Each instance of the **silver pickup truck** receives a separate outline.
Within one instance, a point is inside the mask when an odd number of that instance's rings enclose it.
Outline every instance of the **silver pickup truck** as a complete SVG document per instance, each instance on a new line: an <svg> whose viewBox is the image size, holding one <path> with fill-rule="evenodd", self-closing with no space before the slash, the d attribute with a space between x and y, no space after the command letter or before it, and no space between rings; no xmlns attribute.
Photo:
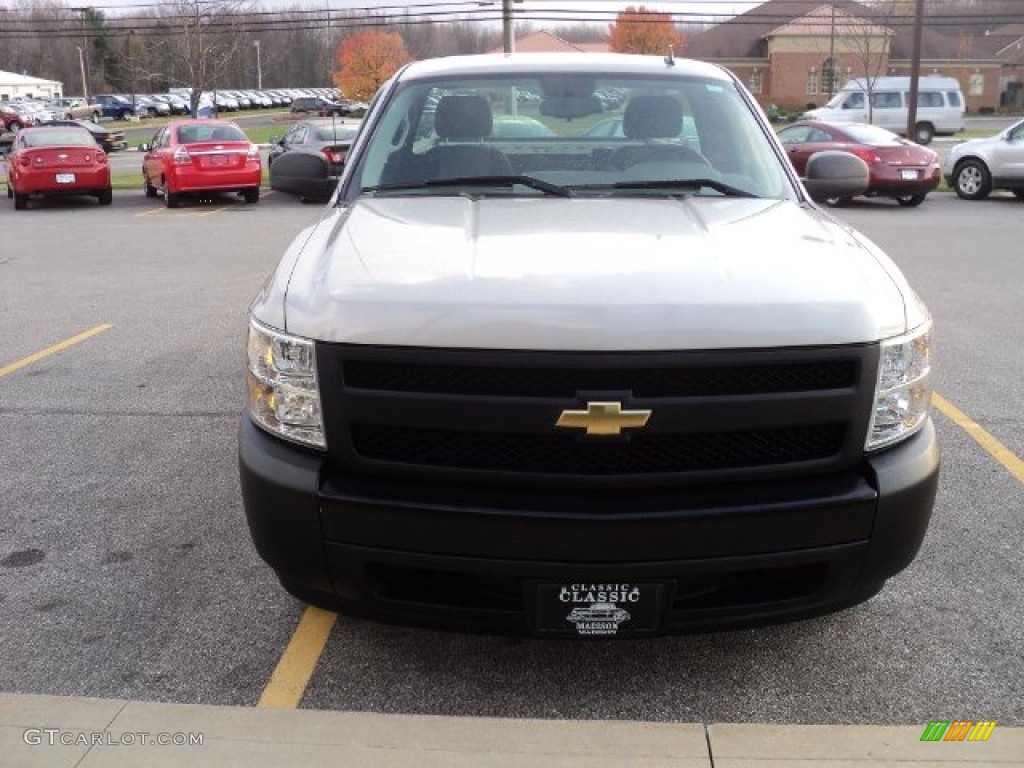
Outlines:
<svg viewBox="0 0 1024 768"><path fill-rule="evenodd" d="M937 485L939 455L930 415L931 319L924 305L887 255L813 202L861 192L868 182L864 162L845 152L821 152L798 179L757 104L736 77L718 66L661 56L515 54L420 61L404 68L379 90L349 154L335 195L316 223L299 233L251 306L248 341L247 404L240 431L240 482L253 541L288 591L312 603L388 621L491 632L582 635L572 616L587 604L559 599L583 583L629 585L628 623L610 622L607 638L781 621L836 610L869 598L914 558L926 531ZM621 121L621 130L593 130L605 120Z"/></svg>

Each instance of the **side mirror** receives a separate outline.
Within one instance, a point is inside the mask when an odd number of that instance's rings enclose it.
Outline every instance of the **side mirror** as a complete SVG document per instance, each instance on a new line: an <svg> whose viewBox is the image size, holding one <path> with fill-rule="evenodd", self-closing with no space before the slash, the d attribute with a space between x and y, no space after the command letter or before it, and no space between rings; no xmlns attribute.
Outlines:
<svg viewBox="0 0 1024 768"><path fill-rule="evenodd" d="M804 185L810 197L817 202L823 202L829 199L844 197L852 197L863 193L869 186L869 170L867 164L857 156L847 152L836 150L826 150L812 155L806 163Z"/></svg>

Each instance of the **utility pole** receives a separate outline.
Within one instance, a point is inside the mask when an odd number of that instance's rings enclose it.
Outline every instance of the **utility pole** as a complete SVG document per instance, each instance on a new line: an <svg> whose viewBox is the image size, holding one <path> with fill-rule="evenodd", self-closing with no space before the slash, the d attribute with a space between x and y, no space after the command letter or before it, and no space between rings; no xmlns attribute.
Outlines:
<svg viewBox="0 0 1024 768"><path fill-rule="evenodd" d="M835 59L835 35L836 31L835 22L835 2L830 4L831 11L830 40L827 77L827 93L830 101L835 92L835 83L837 67Z"/></svg>
<svg viewBox="0 0 1024 768"><path fill-rule="evenodd" d="M512 4L513 0L502 0L503 37L504 49L504 53L509 54L515 52L515 43L514 26L512 14Z"/></svg>
<svg viewBox="0 0 1024 768"><path fill-rule="evenodd" d="M86 22L86 18L89 13L94 10L92 7L84 6L68 8L74 12L80 14L80 19L82 31L84 50L79 49L80 59L80 64L83 74L83 96L88 100L88 82L90 73L89 64L89 54L88 50L91 38L87 31Z"/></svg>
<svg viewBox="0 0 1024 768"><path fill-rule="evenodd" d="M83 97L88 103L88 96L89 98L85 64L82 46L75 46L78 52L80 66Z"/></svg>
<svg viewBox="0 0 1024 768"><path fill-rule="evenodd" d="M909 89L908 117L906 129L906 137L912 140L916 138L917 105L919 84L923 18L923 12L924 0L916 0L911 60L911 69Z"/></svg>

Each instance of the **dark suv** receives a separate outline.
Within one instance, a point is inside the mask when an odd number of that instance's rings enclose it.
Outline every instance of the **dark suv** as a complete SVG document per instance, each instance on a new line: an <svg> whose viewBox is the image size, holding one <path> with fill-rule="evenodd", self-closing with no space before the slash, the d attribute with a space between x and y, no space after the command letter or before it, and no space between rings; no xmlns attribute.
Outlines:
<svg viewBox="0 0 1024 768"><path fill-rule="evenodd" d="M130 101L120 96L111 94L101 94L92 96L89 102L100 106L102 116L105 117L119 119L124 119L135 114L135 109Z"/></svg>
<svg viewBox="0 0 1024 768"><path fill-rule="evenodd" d="M341 117L354 116L360 108L364 108L364 105L353 102L342 102L329 100L321 97L298 97L293 100L290 109L290 113L315 113L321 116L337 116Z"/></svg>

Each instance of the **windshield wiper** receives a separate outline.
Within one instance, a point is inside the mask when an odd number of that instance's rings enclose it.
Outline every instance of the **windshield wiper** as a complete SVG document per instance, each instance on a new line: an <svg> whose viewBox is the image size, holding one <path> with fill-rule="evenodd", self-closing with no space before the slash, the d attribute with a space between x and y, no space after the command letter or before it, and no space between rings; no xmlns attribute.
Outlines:
<svg viewBox="0 0 1024 768"><path fill-rule="evenodd" d="M716 180L705 178L695 179L672 179L660 180L626 181L609 184L582 185L573 187L573 189L600 190L647 190L670 189L689 189L698 190L702 188L709 188L728 196L751 198L756 198L758 195Z"/></svg>
<svg viewBox="0 0 1024 768"><path fill-rule="evenodd" d="M570 197L574 194L569 188L547 182L530 176L520 175L495 175L491 176L477 176L437 179L414 182L404 182L385 184L363 188L362 191L372 193L378 192L401 191L453 186L470 187L480 187L517 184L529 187L549 195L563 197Z"/></svg>

